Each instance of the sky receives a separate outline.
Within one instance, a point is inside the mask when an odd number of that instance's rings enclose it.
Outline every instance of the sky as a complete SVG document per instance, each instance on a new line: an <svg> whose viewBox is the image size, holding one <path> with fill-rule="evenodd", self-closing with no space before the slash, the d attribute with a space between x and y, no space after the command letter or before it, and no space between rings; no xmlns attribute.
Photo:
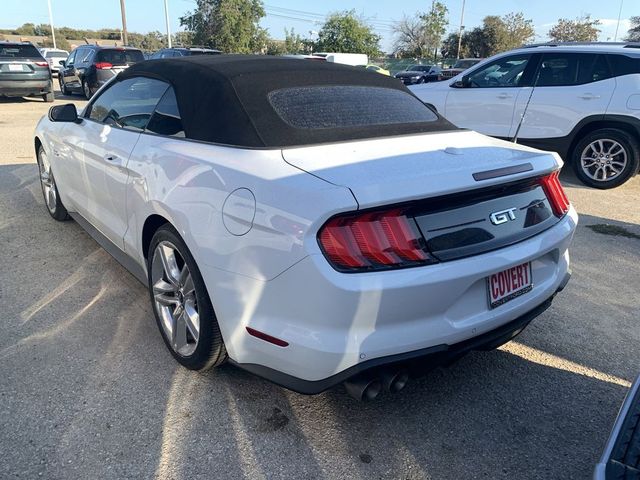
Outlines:
<svg viewBox="0 0 640 480"><path fill-rule="evenodd" d="M431 3L427 0L404 0L397 2L386 0L326 0L322 2L306 2L290 0L264 0L267 17L261 21L261 25L269 30L271 37L279 39L284 38L284 28L291 28L304 37L315 37L326 14L351 8L369 23L382 38L381 48L389 53L392 49L393 41L392 25L404 15L410 16L428 9ZM618 40L624 37L629 27L629 17L640 14L640 0L466 0L463 25L468 30L481 24L482 18L488 15L502 15L512 12L522 11L526 18L532 19L536 30L536 42L548 41L547 31L560 18L573 18L587 14L601 21L599 41L614 40L619 10L622 5ZM92 29L121 27L119 0L51 0L54 26ZM48 22L47 0L0 0L0 28L14 28L28 22L39 24ZM164 0L126 0L127 25L129 30L142 33L154 30L165 32ZM168 0L171 29L172 33L181 29L179 22L180 17L195 7L195 0ZM449 25L446 33L457 32L460 23L462 0L441 0L449 9Z"/></svg>

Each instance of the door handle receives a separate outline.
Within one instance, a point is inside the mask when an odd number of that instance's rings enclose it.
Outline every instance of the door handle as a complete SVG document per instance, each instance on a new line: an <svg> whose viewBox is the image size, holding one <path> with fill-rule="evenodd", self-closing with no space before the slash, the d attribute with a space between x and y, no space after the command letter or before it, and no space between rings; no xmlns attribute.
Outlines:
<svg viewBox="0 0 640 480"><path fill-rule="evenodd" d="M113 163L118 163L120 159L119 158L117 155L113 154L107 154L102 158L107 161Z"/></svg>
<svg viewBox="0 0 640 480"><path fill-rule="evenodd" d="M585 100L599 99L600 97L600 95L594 95L590 93L585 93L587 94L580 95L579 98L581 98Z"/></svg>
<svg viewBox="0 0 640 480"><path fill-rule="evenodd" d="M498 95L497 98L501 99L505 99L512 98L512 95L506 93L502 93Z"/></svg>

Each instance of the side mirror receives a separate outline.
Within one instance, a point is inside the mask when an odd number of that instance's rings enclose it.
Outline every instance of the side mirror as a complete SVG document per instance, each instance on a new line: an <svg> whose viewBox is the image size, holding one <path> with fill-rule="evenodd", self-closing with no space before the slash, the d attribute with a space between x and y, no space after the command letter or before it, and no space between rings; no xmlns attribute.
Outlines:
<svg viewBox="0 0 640 480"><path fill-rule="evenodd" d="M58 62L60 63L59 64L63 66L64 67L66 67L66 60L62 60Z"/></svg>
<svg viewBox="0 0 640 480"><path fill-rule="evenodd" d="M459 80L450 85L453 87L456 88L468 88L472 85L471 84L469 77L465 75Z"/></svg>
<svg viewBox="0 0 640 480"><path fill-rule="evenodd" d="M75 122L78 120L78 116L76 106L73 104L67 104L63 105L59 105L51 107L49 111L48 117L50 121L55 122Z"/></svg>

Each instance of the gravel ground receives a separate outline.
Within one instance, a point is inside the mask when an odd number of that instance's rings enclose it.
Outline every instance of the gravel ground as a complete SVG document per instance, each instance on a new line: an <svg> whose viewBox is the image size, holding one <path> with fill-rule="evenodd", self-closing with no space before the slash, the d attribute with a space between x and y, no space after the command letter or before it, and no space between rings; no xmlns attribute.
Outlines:
<svg viewBox="0 0 640 480"><path fill-rule="evenodd" d="M201 375L177 367L156 329L145 289L73 222L57 223L47 215L37 180L32 134L36 121L51 106L39 100L0 100L0 245L2 249L0 276L0 328L0 433L0 478L158 478L162 479L223 478L453 478L589 478L630 382L639 371L640 313L637 291L640 259L640 227L640 177L611 192L583 188L568 174L562 174L570 197L582 215L572 251L574 278L552 307L515 340L496 351L470 354L452 367L435 371L411 384L399 395L386 395L369 404L355 403L340 387L315 397L300 396L229 366ZM611 223L633 234L625 237L595 232L587 226Z"/></svg>

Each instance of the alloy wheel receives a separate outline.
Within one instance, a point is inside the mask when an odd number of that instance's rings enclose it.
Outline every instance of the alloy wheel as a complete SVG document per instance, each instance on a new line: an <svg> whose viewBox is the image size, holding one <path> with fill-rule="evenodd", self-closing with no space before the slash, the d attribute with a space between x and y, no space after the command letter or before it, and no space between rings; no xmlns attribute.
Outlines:
<svg viewBox="0 0 640 480"><path fill-rule="evenodd" d="M585 175L594 180L599 182L612 180L621 174L625 169L627 165L627 153L624 147L616 140L603 138L594 141L587 145L581 153L580 162L581 168Z"/></svg>
<svg viewBox="0 0 640 480"><path fill-rule="evenodd" d="M163 241L155 247L151 267L151 276L154 305L159 316L165 335L174 351L181 356L191 356L197 348L200 331L200 322L195 287L192 275L184 259L177 248L171 242Z"/></svg>
<svg viewBox="0 0 640 480"><path fill-rule="evenodd" d="M40 180L44 198L48 209L53 214L55 214L57 202L57 193L54 178L51 171L51 166L46 153L43 149L41 149L38 156L39 160L38 164L40 173Z"/></svg>

